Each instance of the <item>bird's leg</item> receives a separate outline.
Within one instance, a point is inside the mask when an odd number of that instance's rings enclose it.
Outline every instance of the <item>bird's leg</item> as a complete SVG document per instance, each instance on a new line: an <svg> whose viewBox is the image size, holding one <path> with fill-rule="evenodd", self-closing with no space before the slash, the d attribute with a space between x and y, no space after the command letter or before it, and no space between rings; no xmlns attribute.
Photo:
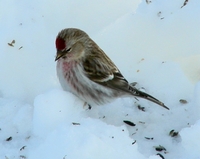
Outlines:
<svg viewBox="0 0 200 159"><path fill-rule="evenodd" d="M84 102L83 108L85 108L88 103L86 102Z"/></svg>

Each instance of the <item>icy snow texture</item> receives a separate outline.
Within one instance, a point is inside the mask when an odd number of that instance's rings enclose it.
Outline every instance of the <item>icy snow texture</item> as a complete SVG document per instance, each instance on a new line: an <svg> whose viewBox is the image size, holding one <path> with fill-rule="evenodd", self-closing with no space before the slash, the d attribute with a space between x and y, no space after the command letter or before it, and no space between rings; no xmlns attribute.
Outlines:
<svg viewBox="0 0 200 159"><path fill-rule="evenodd" d="M199 0L188 1L187 5L181 8L185 0L152 1L148 4L144 1L139 0L113 1L98 1L86 0L81 2L77 0L62 0L54 1L40 0L30 1L0 0L0 49L0 140L0 158L11 159L21 158L34 159L103 159L134 159L159 159L158 153L162 154L166 159L179 159L200 158L199 140L200 124L200 58L199 52L200 48L200 37ZM138 82L138 86L162 101L171 109L168 111L150 102L141 99L137 101L133 98L120 98L109 104L89 109L83 106L84 102L80 100L69 92L62 91L56 75L55 50L54 41L57 34L60 30L68 27L76 27L84 30L90 35L117 65L129 82ZM167 151L156 152L155 147L160 145L165 147ZM175 137L168 136L171 129L180 133ZM132 127L125 124L124 119L132 122L137 125ZM137 108L138 103L145 108L145 113ZM178 101L184 99L188 102L184 105ZM7 45L14 40L13 46Z"/></svg>

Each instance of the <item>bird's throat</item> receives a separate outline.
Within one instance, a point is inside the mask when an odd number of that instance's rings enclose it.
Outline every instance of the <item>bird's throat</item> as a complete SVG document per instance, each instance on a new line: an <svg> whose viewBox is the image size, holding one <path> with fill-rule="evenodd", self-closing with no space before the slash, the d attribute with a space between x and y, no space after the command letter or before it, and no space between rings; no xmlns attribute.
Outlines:
<svg viewBox="0 0 200 159"><path fill-rule="evenodd" d="M67 62L68 61L63 61L62 68L63 68L63 72L66 73L72 70L73 67L75 67L76 63L75 61L71 61Z"/></svg>

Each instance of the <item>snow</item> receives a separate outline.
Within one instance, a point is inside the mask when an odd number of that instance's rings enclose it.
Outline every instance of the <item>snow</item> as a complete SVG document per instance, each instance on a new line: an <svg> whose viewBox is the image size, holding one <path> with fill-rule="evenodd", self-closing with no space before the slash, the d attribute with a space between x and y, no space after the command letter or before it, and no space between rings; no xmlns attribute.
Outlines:
<svg viewBox="0 0 200 159"><path fill-rule="evenodd" d="M86 159L119 159L123 158L130 159L134 158L141 159L157 159L161 158L158 153L166 159L177 159L200 158L199 140L200 124L200 57L199 53L200 47L200 27L199 10L200 0L188 1L187 5L181 8L185 0L152 1L148 1L134 0L118 1L114 0L104 1L98 1L86 0L82 2L76 0L54 1L40 0L30 1L1 0L0 5L0 28L1 32L0 41L0 149L0 159L45 159L75 159L79 158ZM108 104L90 109L78 98L69 92L63 91L57 79L55 57L55 37L60 30L68 27L77 27L87 32L115 63L129 82L138 82L137 86L165 103L171 110L166 110L153 103L141 99L137 101L133 98L120 98ZM169 135L171 129L180 134L173 137ZM125 120L133 122L136 126L131 126L124 123ZM159 146L163 146L166 150L158 151L154 149ZM145 111L139 110L138 105L145 107ZM188 103L181 103L179 99L184 99Z"/></svg>
<svg viewBox="0 0 200 159"><path fill-rule="evenodd" d="M182 144L184 148L187 152L187 153L191 153L191 158L195 158L199 157L200 148L199 147L199 142L198 142L200 138L198 134L199 134L200 128L200 121L199 119L196 123L189 128L185 128L181 131L182 143Z"/></svg>

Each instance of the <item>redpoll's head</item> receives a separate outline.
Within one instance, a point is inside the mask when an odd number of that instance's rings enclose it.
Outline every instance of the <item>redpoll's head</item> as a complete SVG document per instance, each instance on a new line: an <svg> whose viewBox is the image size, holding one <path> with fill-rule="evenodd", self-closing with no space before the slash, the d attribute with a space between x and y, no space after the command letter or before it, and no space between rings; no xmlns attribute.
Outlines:
<svg viewBox="0 0 200 159"><path fill-rule="evenodd" d="M68 60L77 60L84 56L85 52L85 42L87 42L89 38L89 36L84 32L78 29L73 28L70 28L62 30L59 34L58 34L55 42L57 51L57 55L56 56L55 61L61 58L65 58Z"/></svg>

